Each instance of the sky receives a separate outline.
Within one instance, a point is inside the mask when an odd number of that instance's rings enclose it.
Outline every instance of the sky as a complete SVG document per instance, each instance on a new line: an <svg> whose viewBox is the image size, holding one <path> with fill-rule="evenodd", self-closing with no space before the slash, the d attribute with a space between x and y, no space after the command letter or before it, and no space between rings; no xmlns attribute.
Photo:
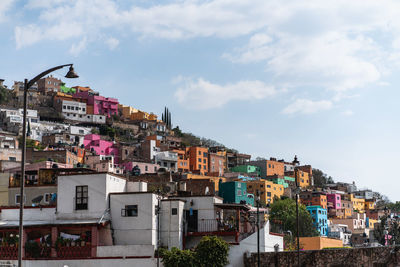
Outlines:
<svg viewBox="0 0 400 267"><path fill-rule="evenodd" d="M291 161L296 154L302 164L310 164L330 175L337 181L354 182L360 188L368 188L385 194L393 201L399 200L400 177L396 166L400 165L399 119L400 47L400 2L396 0L373 1L369 0L337 1L303 0L294 1L268 0L162 0L0 0L0 76L9 87L15 81L33 77L44 70L57 65L73 63L80 78L76 80L63 79L69 86L89 86L105 96L118 98L120 102L160 116L165 105L171 110L174 125L187 132L213 139L254 157L274 157ZM58 70L53 75L62 78L68 70Z"/></svg>

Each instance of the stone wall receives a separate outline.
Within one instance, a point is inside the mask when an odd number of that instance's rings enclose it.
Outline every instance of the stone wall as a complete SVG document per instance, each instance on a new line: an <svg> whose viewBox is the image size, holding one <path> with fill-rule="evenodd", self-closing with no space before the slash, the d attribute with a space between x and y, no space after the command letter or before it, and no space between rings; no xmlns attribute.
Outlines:
<svg viewBox="0 0 400 267"><path fill-rule="evenodd" d="M305 267L326 267L356 267L360 266L367 267L389 267L400 266L400 246L394 247L359 248L343 249L330 249L307 251L300 251L300 266ZM291 267L297 266L297 251L292 251L290 252L275 252L260 253L261 266L276 267L280 266ZM250 267L257 266L257 253L251 253L251 256L244 255L244 262L246 267Z"/></svg>

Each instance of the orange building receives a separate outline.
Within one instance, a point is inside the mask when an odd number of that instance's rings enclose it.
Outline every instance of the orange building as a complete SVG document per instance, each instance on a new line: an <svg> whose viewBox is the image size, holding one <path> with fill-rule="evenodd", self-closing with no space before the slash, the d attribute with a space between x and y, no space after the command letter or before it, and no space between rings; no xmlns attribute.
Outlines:
<svg viewBox="0 0 400 267"><path fill-rule="evenodd" d="M273 203L275 197L279 198L283 195L284 191L284 186L279 184L276 184L271 181L265 180L261 179L263 180L251 181L247 181L247 192L256 196L257 190L260 192L260 201L265 204L272 203Z"/></svg>
<svg viewBox="0 0 400 267"><path fill-rule="evenodd" d="M365 210L371 210L375 209L375 201L373 200L365 200Z"/></svg>
<svg viewBox="0 0 400 267"><path fill-rule="evenodd" d="M311 185L311 181L310 174L297 168L296 169L294 173L294 171L285 172L285 176L296 178L298 185L302 188L306 188L310 186ZM297 173L297 178L295 173L296 171Z"/></svg>
<svg viewBox="0 0 400 267"><path fill-rule="evenodd" d="M344 247L343 246L343 241L339 239L328 238L326 237L316 236L314 237L300 237L300 248L304 249L305 250L320 250L326 248Z"/></svg>
<svg viewBox="0 0 400 267"><path fill-rule="evenodd" d="M177 164L178 172L185 173L190 171L189 164L189 160L186 155L186 151L185 150L181 150L175 149L171 151L174 152L176 152L178 155L178 159Z"/></svg>
<svg viewBox="0 0 400 267"><path fill-rule="evenodd" d="M323 209L327 209L327 198L326 193L322 192L303 191L303 192L300 193L300 202L306 206L319 206L323 208Z"/></svg>
<svg viewBox="0 0 400 267"><path fill-rule="evenodd" d="M197 173L204 174L208 173L208 148L204 147L189 147L187 148L186 149L187 155L189 159L189 167L190 171Z"/></svg>

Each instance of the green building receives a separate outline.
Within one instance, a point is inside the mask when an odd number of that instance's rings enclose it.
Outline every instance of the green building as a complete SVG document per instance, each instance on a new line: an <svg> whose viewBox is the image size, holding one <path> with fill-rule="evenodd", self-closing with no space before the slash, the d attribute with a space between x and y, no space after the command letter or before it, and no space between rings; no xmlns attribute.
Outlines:
<svg viewBox="0 0 400 267"><path fill-rule="evenodd" d="M231 169L232 172L247 173L247 174L252 173L257 173L258 177L259 176L261 175L261 171L259 167L252 165L239 165L232 168Z"/></svg>
<svg viewBox="0 0 400 267"><path fill-rule="evenodd" d="M238 204L243 203L254 206L254 196L252 195L248 196L247 191L247 184L244 182L236 181L224 182L220 181L219 186L219 191L218 195L224 199L224 203L234 203Z"/></svg>
<svg viewBox="0 0 400 267"><path fill-rule="evenodd" d="M289 187L289 183L291 182L295 183L295 178L286 176L282 177L284 178L277 177L269 178L268 180L272 181L273 183L283 185L285 189L286 188Z"/></svg>
<svg viewBox="0 0 400 267"><path fill-rule="evenodd" d="M63 93L68 94L74 94L76 93L76 89L74 88L67 87L66 88L65 83L61 83L60 87L60 91Z"/></svg>

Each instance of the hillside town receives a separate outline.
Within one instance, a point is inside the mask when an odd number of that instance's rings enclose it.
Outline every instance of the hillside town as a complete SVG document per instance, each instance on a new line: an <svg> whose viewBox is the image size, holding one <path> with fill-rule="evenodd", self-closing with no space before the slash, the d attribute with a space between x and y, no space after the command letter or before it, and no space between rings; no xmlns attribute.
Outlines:
<svg viewBox="0 0 400 267"><path fill-rule="evenodd" d="M301 250L317 250L342 247L368 247L389 245L394 237L386 232L380 239L377 233L385 223L387 232L398 220L397 214L387 206L381 194L356 184L336 181L312 166L312 162L302 162L301 155L293 154L292 158L282 159L275 155L262 158L242 153L218 143L186 133L173 124L173 115L167 107L160 107L161 115L135 108L141 103L121 103L119 99L102 95L97 89L86 86L69 87L59 78L48 76L41 79L28 90L26 167L25 165L25 194L20 196L21 175L23 110L22 103L24 84L20 81L0 81L1 98L0 109L0 261L11 261L17 258L19 207L21 200L25 206L24 212L23 259L30 260L78 261L83 259L96 261L97 266L109 266L105 259L130 262L131 266L154 266L159 261L158 248L192 249L197 245L203 236L218 236L230 244L229 266L243 266L243 254L257 251L257 229L261 235L260 252L267 252L291 250L295 234L286 227L284 221L270 218L273 204L288 198L294 200L309 213L316 235L300 236Z"/></svg>

